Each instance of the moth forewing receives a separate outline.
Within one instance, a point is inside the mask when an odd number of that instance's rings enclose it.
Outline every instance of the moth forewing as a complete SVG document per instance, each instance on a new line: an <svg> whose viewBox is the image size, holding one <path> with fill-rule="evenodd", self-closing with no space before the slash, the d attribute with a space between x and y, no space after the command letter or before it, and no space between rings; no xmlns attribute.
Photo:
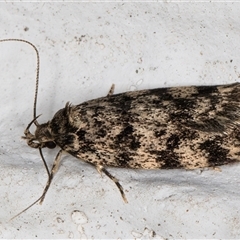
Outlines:
<svg viewBox="0 0 240 240"><path fill-rule="evenodd" d="M194 168L212 167L239 161L239 114L240 104L239 83L229 85L164 88L129 92L91 100L76 106L68 105L61 111L62 117L56 116L50 122L51 128L56 137L56 144L78 158L96 165L106 166L149 169L163 168L168 169L175 168L196 169ZM65 115L65 124L58 124L58 120L64 118ZM68 129L58 127L68 125ZM63 132L64 137L60 136Z"/></svg>

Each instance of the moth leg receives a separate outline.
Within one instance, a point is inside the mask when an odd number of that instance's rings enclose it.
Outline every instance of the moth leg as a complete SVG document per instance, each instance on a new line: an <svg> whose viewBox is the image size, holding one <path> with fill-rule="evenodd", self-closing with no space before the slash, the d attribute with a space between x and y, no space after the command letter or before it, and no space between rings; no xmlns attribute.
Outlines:
<svg viewBox="0 0 240 240"><path fill-rule="evenodd" d="M95 166L98 172L101 176L102 178L102 170L103 166L99 165Z"/></svg>
<svg viewBox="0 0 240 240"><path fill-rule="evenodd" d="M62 150L60 150L57 155L55 159L50 173L48 179L47 183L41 196L34 202L26 208L16 215L10 219L10 221L17 217L26 211L34 205L39 202L40 204L42 203L49 188L53 178L54 174L55 173L56 173L59 166L60 160L61 160L61 156L64 151ZM43 158L42 154L41 155ZM41 154L41 151L40 152Z"/></svg>
<svg viewBox="0 0 240 240"><path fill-rule="evenodd" d="M211 168L213 169L213 170L218 172L222 172L221 168L216 166Z"/></svg>
<svg viewBox="0 0 240 240"><path fill-rule="evenodd" d="M113 83L107 95L107 97L113 95L115 87L115 83L114 85Z"/></svg>
<svg viewBox="0 0 240 240"><path fill-rule="evenodd" d="M96 168L98 172L102 175L102 172L107 176L115 183L118 188L125 203L128 203L127 199L124 192L123 188L119 182L117 178L116 178L107 171L103 166L99 165L97 165Z"/></svg>
<svg viewBox="0 0 240 240"><path fill-rule="evenodd" d="M62 154L65 151L61 150L60 150L55 158L48 180L43 192L42 196L40 198L40 203L41 205L44 200L45 196L49 188L55 173L56 173L59 167L60 162Z"/></svg>

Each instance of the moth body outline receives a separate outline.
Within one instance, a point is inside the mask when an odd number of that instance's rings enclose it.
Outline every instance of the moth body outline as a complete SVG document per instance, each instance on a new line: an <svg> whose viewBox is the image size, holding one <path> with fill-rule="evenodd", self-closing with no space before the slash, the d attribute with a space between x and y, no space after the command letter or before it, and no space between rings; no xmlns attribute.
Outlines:
<svg viewBox="0 0 240 240"><path fill-rule="evenodd" d="M33 112L33 119L28 125L24 132L24 138L29 146L38 149L48 174L48 180L42 195L32 204L14 217L18 216L38 202L42 203L49 188L53 178L60 165L61 155L65 152L96 167L99 173L105 173L117 186L125 202L127 202L122 186L116 178L109 173L106 167L117 167L137 169L193 169L209 167L215 167L240 161L240 132L239 128L240 122L240 83L236 83L225 85L178 87L152 89L113 94L114 84L110 90L107 96L87 101L77 105L66 103L65 107L59 110L50 121L39 125L36 110L39 76L39 54L37 48L30 42L20 39L2 39L0 42L9 41L25 42L33 47L37 56L37 64L36 85ZM61 148L54 161L50 171L42 154L42 148L55 148L57 145ZM29 129L33 123L37 127L33 135Z"/></svg>
<svg viewBox="0 0 240 240"><path fill-rule="evenodd" d="M49 137L43 134L46 142L53 142L66 152L84 161L89 162L95 166L99 164L104 167L140 168L145 169L169 169L178 168L191 169L217 166L240 161L240 153L238 149L240 136L239 127L239 112L235 110L240 108L240 83L226 85L162 88L121 93L84 102L78 105L66 104L64 108L59 110L49 122L41 125ZM171 156L167 162L167 155ZM208 104L213 101L215 105ZM187 155L190 150L192 155Z"/></svg>

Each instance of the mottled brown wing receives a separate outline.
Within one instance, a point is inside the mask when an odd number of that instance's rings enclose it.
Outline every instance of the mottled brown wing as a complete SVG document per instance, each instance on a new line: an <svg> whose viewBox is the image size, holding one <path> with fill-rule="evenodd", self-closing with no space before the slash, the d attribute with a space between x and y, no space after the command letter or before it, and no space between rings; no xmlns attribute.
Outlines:
<svg viewBox="0 0 240 240"><path fill-rule="evenodd" d="M69 146L65 150L76 157L96 165L149 169L162 168L181 168L190 169L227 164L233 162L240 161L239 141L240 137L239 127L240 93L240 83L221 86L211 86L164 88L123 93L88 101L76 106L67 105L65 109L68 113L68 129L72 129L63 136L59 136L59 147Z"/></svg>

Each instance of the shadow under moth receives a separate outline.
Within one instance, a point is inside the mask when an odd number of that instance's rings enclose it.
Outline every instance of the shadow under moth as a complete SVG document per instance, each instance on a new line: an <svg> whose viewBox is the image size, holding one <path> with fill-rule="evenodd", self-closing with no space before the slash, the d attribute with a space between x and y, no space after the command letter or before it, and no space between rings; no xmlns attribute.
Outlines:
<svg viewBox="0 0 240 240"><path fill-rule="evenodd" d="M125 202L127 201L124 191L118 180L105 168L110 167L116 167L138 169L193 169L218 166L240 161L240 83L226 85L178 87L164 88L127 92L113 95L113 86L107 96L84 102L78 105L67 104L55 114L51 120L42 124L38 123L36 113L36 104L39 76L39 55L35 46L30 42L19 39L4 39L0 41L20 41L30 44L35 50L37 54L37 72L33 119L24 132L24 138L30 147L39 149L40 154L48 173L48 181L42 195L32 204L21 212L17 216L38 202L42 203L60 163L62 153L66 152L77 158L94 166L98 172L106 174L117 186ZM42 153L43 148L53 148L57 146L61 148L53 163L52 169L49 170ZM33 123L36 127L35 133L31 133L29 129Z"/></svg>

